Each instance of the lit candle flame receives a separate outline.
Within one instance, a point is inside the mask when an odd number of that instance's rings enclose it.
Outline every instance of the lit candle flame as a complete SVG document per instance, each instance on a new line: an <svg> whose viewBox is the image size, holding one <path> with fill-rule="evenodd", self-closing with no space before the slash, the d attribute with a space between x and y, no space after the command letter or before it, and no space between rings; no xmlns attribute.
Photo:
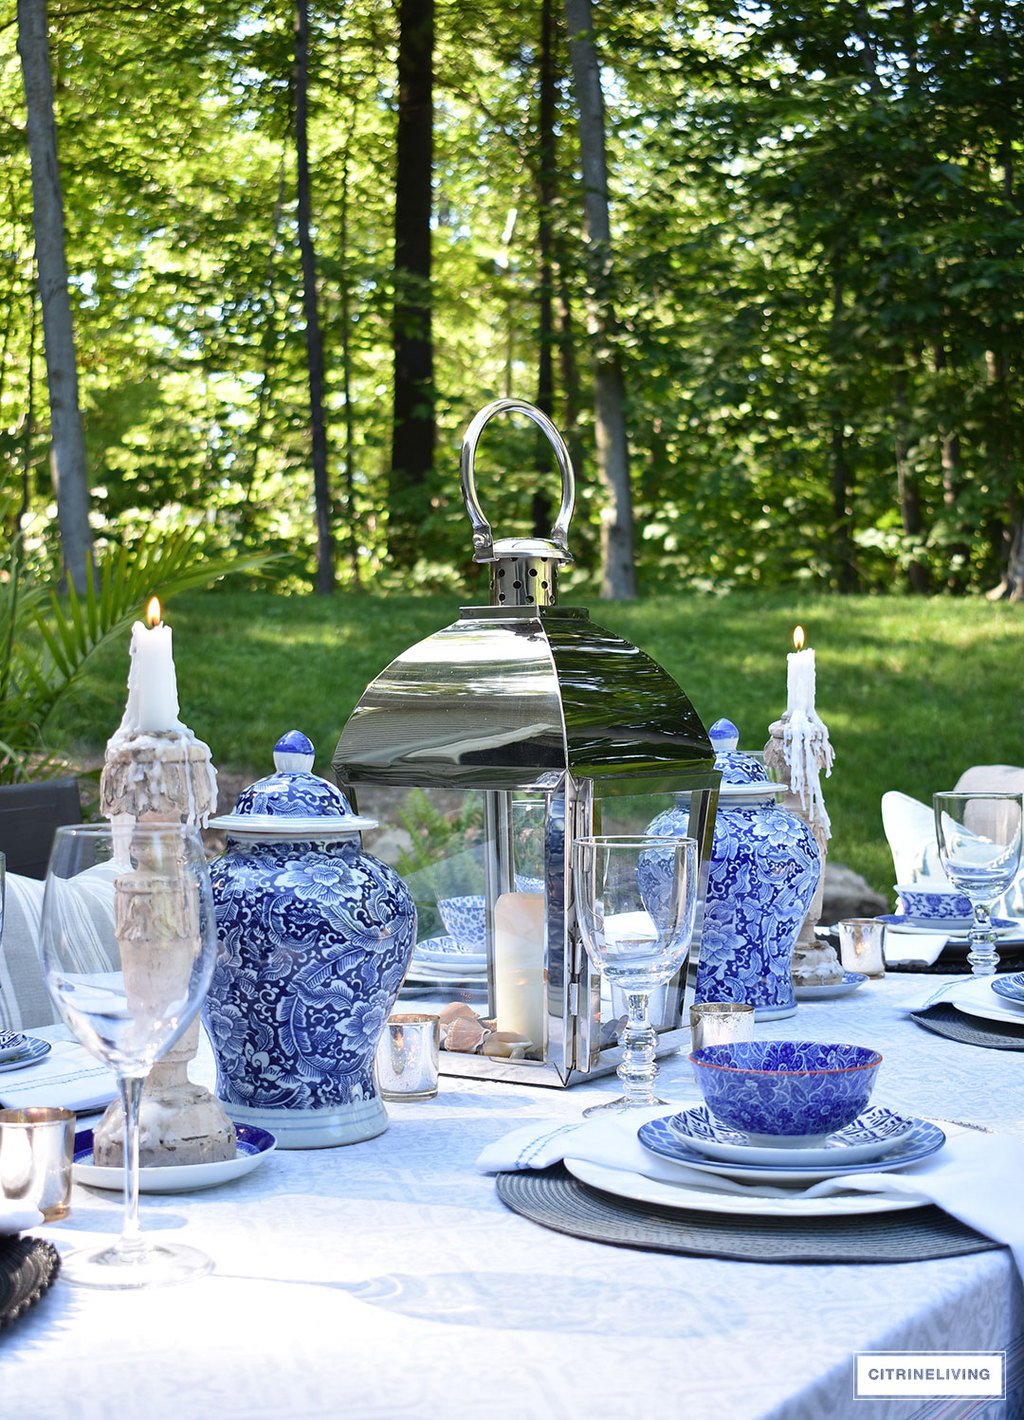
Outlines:
<svg viewBox="0 0 1024 1420"><path fill-rule="evenodd" d="M147 625L151 628L155 627L161 624L162 620L162 610L160 600L154 595L147 604L146 611L146 619Z"/></svg>
<svg viewBox="0 0 1024 1420"><path fill-rule="evenodd" d="M799 625L795 627L793 634L793 643L795 651L799 652L803 649L805 641L805 635L803 627Z"/></svg>

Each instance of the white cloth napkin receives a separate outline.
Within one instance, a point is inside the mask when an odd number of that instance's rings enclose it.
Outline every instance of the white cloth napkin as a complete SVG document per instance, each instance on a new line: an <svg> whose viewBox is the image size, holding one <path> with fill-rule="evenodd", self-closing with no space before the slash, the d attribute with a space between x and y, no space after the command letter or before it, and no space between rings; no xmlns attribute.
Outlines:
<svg viewBox="0 0 1024 1420"><path fill-rule="evenodd" d="M0 1236L16 1235L26 1229L37 1226L43 1222L43 1216L37 1209L16 1204L12 1201L0 1198Z"/></svg>
<svg viewBox="0 0 1024 1420"><path fill-rule="evenodd" d="M118 1094L115 1076L102 1065L78 1042L57 1039L46 1056L21 1070L0 1073L0 1105L8 1108L41 1107L58 1107L80 1112L97 1109L109 1103Z"/></svg>
<svg viewBox="0 0 1024 1420"><path fill-rule="evenodd" d="M954 980L924 991L910 1001L902 1003L900 1009L909 1012L921 1011L939 1003L963 1006L969 1013L974 1005L984 1009L984 1019L997 1019L1024 1026L1024 1005L1018 1006L992 990L993 977L959 977Z"/></svg>
<svg viewBox="0 0 1024 1420"><path fill-rule="evenodd" d="M1019 1202L1020 1179L1024 1176L1024 1144L1013 1139L943 1123L948 1142L936 1154L897 1173L872 1172L835 1177L804 1188L748 1184L674 1164L646 1150L635 1137L641 1123L665 1114L663 1107L594 1117L567 1125L522 1127L485 1147L476 1163L483 1172L541 1169L568 1157L711 1193L756 1197L816 1198L855 1191L934 1204L984 1235L1010 1247L1019 1270L1024 1278L1024 1211Z"/></svg>
<svg viewBox="0 0 1024 1420"><path fill-rule="evenodd" d="M888 965L916 963L931 965L938 959L948 939L948 934L944 932L932 933L918 933L904 932L887 925L883 948L885 960Z"/></svg>

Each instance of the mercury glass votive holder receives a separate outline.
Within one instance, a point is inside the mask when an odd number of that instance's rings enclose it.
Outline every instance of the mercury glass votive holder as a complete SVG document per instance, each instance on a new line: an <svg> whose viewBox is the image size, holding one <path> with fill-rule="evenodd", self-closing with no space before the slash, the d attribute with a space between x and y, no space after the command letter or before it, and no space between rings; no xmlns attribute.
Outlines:
<svg viewBox="0 0 1024 1420"><path fill-rule="evenodd" d="M884 945L886 928L885 924L875 919L846 919L838 923L841 962L844 969L877 978L885 977Z"/></svg>
<svg viewBox="0 0 1024 1420"><path fill-rule="evenodd" d="M695 1004L690 1007L691 1049L696 1050L706 1046L732 1043L754 1039L755 1010L752 1005L744 1003L711 1001Z"/></svg>
<svg viewBox="0 0 1024 1420"><path fill-rule="evenodd" d="M438 1090L440 1027L439 1017L434 1014L393 1014L388 1020L376 1054L378 1085L383 1100L392 1102L423 1100L435 1097Z"/></svg>
<svg viewBox="0 0 1024 1420"><path fill-rule="evenodd" d="M67 1109L33 1107L0 1109L0 1194L6 1199L37 1208L47 1222L66 1217L70 1208L75 1122L75 1114Z"/></svg>

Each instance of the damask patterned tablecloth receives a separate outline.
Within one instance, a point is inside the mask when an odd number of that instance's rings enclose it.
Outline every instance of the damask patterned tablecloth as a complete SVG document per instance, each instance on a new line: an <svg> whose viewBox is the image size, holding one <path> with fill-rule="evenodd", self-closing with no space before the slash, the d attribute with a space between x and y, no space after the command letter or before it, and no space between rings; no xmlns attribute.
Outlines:
<svg viewBox="0 0 1024 1420"><path fill-rule="evenodd" d="M276 1152L249 1176L209 1192L143 1197L143 1228L188 1241L215 1257L216 1273L193 1284L136 1294L102 1293L57 1282L48 1297L0 1341L2 1413L32 1420L260 1420L264 1417L344 1417L348 1420L540 1420L601 1414L621 1420L864 1417L868 1420L969 1413L965 1404L853 1398L853 1352L864 1350L988 1350L1009 1348L1024 1329L1023 1291L1006 1250L941 1261L879 1266L771 1265L691 1258L603 1246L543 1229L507 1210L473 1162L483 1145L530 1119L573 1118L594 1095L614 1090L611 1078L563 1092L446 1077L434 1102L390 1106L392 1127L378 1139L340 1149ZM1024 1059L1017 1053L981 1050L924 1032L900 1008L939 982L902 975L871 983L841 1000L801 1004L796 1017L758 1027L763 1036L848 1040L875 1046L885 1054L876 1098L924 1116L975 1120L1024 1138ZM118 1196L76 1186L70 1218L38 1230L63 1250L119 1230ZM662 1092L684 1105L697 1099L684 1056L662 1062ZM996 1402L987 1415L1015 1414L1023 1402Z"/></svg>

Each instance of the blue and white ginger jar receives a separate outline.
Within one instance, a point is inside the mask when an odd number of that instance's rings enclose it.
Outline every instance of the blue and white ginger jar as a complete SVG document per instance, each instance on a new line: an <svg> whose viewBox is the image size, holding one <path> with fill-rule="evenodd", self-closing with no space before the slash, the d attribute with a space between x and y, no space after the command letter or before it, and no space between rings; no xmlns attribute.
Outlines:
<svg viewBox="0 0 1024 1420"><path fill-rule="evenodd" d="M792 952L821 875L821 857L813 834L803 820L775 802L784 786L771 782L762 761L753 754L737 751L738 731L732 721L718 720L709 731L722 777L705 905L694 1001L736 1001L754 1005L757 1020L793 1016L797 1005L791 975ZM647 830L653 835L682 836L688 831L686 797L681 795L675 806L656 817Z"/></svg>
<svg viewBox="0 0 1024 1420"><path fill-rule="evenodd" d="M243 790L233 813L210 822L228 833L227 851L210 866L222 951L203 1011L217 1062L217 1092L234 1120L271 1130L282 1148L324 1147L369 1139L387 1129L388 1117L377 1090L374 1061L376 1047L400 987L415 941L416 913L411 896L397 872L361 849L360 829L376 827L376 821L357 816L340 789L311 773L315 748L304 735L292 730L274 746L275 773Z"/></svg>

